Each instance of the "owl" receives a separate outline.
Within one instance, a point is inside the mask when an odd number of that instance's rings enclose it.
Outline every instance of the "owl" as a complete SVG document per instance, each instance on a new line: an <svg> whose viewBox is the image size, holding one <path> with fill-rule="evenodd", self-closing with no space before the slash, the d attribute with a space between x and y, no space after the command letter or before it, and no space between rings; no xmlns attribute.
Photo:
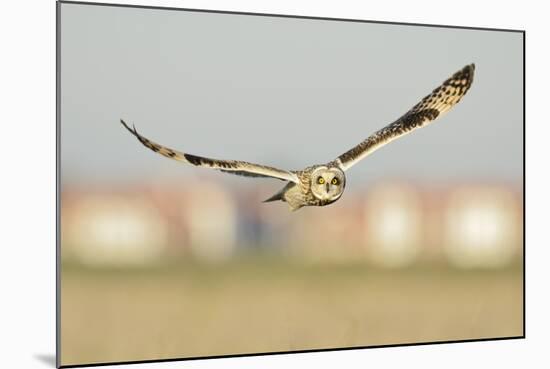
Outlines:
<svg viewBox="0 0 550 369"><path fill-rule="evenodd" d="M325 164L313 165L300 170L285 170L243 161L214 159L181 152L158 144L141 135L133 125L132 129L121 119L121 124L147 148L166 157L195 166L215 169L227 173L251 177L270 177L288 182L283 188L263 202L281 201L286 202L292 211L308 206L324 206L334 203L343 195L346 184L346 171L370 154L392 141L422 127L426 126L451 109L468 91L473 81L475 65L471 63L455 73L398 119L392 123L377 131L361 142L335 159Z"/></svg>

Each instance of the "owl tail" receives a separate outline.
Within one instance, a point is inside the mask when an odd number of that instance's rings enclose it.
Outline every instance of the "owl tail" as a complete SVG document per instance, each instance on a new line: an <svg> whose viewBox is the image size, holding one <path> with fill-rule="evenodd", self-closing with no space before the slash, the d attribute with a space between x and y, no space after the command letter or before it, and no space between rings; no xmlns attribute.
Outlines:
<svg viewBox="0 0 550 369"><path fill-rule="evenodd" d="M277 201L279 200L284 201L283 194L284 192L285 191L281 190L269 198L263 201L264 203L269 202Z"/></svg>
<svg viewBox="0 0 550 369"><path fill-rule="evenodd" d="M267 202L271 202L280 200L284 202L286 201L284 197L285 192L291 187L294 186L294 183L287 183L287 185L285 186L275 194L269 198L263 201L264 203Z"/></svg>

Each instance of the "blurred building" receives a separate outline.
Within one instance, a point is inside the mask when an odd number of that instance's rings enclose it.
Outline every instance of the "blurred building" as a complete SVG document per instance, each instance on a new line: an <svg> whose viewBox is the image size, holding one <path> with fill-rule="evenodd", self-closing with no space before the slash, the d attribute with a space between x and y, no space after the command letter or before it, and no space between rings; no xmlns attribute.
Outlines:
<svg viewBox="0 0 550 369"><path fill-rule="evenodd" d="M288 233L291 240L292 256L312 261L327 262L346 262L352 260L365 260L366 254L364 247L364 241L362 237L363 217L361 206L361 197L350 192L346 198L322 208L311 207L302 209L292 214L293 219L288 228Z"/></svg>
<svg viewBox="0 0 550 369"><path fill-rule="evenodd" d="M332 262L366 261L386 267L401 267L420 262L448 262L460 267L496 267L505 265L521 257L523 233L523 208L521 191L503 184L464 184L433 188L397 181L372 183L366 191L350 191L337 203L321 208L305 208L291 214L284 203L261 203L265 194L262 187L229 189L215 180L188 180L185 187L162 183L116 188L81 188L64 186L61 204L62 255L64 259L97 265L110 264L114 265L143 264L176 258L184 258L206 262L221 262L250 253L264 253L305 261Z"/></svg>
<svg viewBox="0 0 550 369"><path fill-rule="evenodd" d="M443 243L446 254L451 262L460 266L467 267L489 266L494 267L505 265L518 255L518 245L521 245L523 232L522 209L513 192L497 186L484 185L473 187L464 186L451 190L448 197L445 208L445 238Z"/></svg>
<svg viewBox="0 0 550 369"><path fill-rule="evenodd" d="M86 264L106 264L110 265L145 264L156 261L163 256L167 246L167 223L149 198L138 192L128 193L124 195L110 192L104 193L90 193L78 191L74 193L64 193L62 198L61 227L62 256L66 258L75 258Z"/></svg>
<svg viewBox="0 0 550 369"><path fill-rule="evenodd" d="M364 220L363 237L371 258L380 265L395 267L407 265L416 259L425 241L424 226L427 222L424 218L425 214L422 207L422 200L420 192L409 185L392 183L374 185L369 191L364 203L365 216Z"/></svg>
<svg viewBox="0 0 550 369"><path fill-rule="evenodd" d="M182 221L185 225L188 233L189 243L193 256L206 261L219 261L230 258L234 254L237 240L237 212L236 205L230 194L221 185L214 183L196 184L196 189L188 193L187 200L181 207L182 215Z"/></svg>

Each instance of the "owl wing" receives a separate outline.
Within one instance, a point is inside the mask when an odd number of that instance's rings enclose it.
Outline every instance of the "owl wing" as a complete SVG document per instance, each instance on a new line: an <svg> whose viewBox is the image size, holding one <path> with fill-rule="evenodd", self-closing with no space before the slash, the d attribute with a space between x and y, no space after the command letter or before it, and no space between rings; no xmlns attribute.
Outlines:
<svg viewBox="0 0 550 369"><path fill-rule="evenodd" d="M336 163L342 170L346 170L350 168L362 159L388 143L411 132L416 129L423 127L429 124L456 105L466 93L469 89L473 81L475 65L471 64L466 66L454 74L412 108L405 114L397 120L378 131L373 134L359 144L343 154L336 159Z"/></svg>
<svg viewBox="0 0 550 369"><path fill-rule="evenodd" d="M292 172L271 167L242 161L228 160L221 160L192 155L185 153L163 146L152 141L139 134L134 125L132 129L121 119L120 121L124 127L138 139L144 146L157 153L169 158L196 166L215 169L228 173L252 177L271 177L291 182L298 183L299 180L296 174Z"/></svg>

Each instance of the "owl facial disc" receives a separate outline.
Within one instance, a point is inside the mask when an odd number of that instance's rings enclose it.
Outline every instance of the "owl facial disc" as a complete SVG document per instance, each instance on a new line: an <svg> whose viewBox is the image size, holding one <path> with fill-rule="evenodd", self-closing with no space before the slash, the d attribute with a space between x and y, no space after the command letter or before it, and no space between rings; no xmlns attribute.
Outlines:
<svg viewBox="0 0 550 369"><path fill-rule="evenodd" d="M343 193L345 186L345 176L343 171L335 167L329 168L325 166L317 167L312 173L311 178L311 190L313 195L320 200L330 202L336 201Z"/></svg>

